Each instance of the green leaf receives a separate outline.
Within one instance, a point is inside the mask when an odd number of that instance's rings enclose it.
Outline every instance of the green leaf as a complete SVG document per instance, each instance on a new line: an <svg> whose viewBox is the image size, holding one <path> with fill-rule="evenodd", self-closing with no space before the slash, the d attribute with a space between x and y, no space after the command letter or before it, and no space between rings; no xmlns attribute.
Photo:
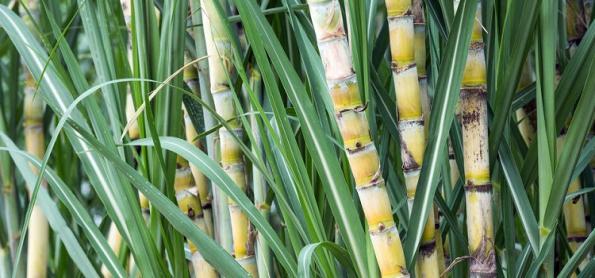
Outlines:
<svg viewBox="0 0 595 278"><path fill-rule="evenodd" d="M45 188L39 187L38 192L39 202L34 205L39 205L43 211L47 219L50 226L58 236L64 244L71 257L77 266L86 277L99 277L85 251L81 246L77 238L70 228ZM13 156L16 165L26 182L27 187L31 193L35 187L36 176L24 159ZM9 150L11 155L21 152L4 133L0 133L0 138L8 148L0 148L4 150ZM28 227L30 216L34 203L30 203L27 209L27 214L23 226ZM15 277L17 273L15 271L12 276ZM21 232L26 234L26 229ZM21 262L15 260L17 264Z"/></svg>
<svg viewBox="0 0 595 278"><path fill-rule="evenodd" d="M157 253L156 248L147 231L138 204L136 195L129 187L123 186L123 181L111 164L106 164L103 158L92 152L88 151L89 145L72 130L68 129L66 133L73 148L81 160L93 187L105 206L107 212L114 221L134 252L136 262L140 269L147 271L147 275L158 273L165 273L162 259ZM18 49L21 56L34 77L39 80L42 96L47 104L58 114L64 112L72 101L69 91L60 78L54 65L48 58L45 52L33 36L27 29L23 21L11 11L4 6L0 6L0 23ZM92 109L93 119L92 124L99 138L109 146L115 147L112 134L110 135L101 111ZM87 132L90 128L80 110L75 110L73 114L74 121ZM44 164L47 164L49 153L45 153ZM41 175L37 181L36 188L41 182ZM34 192L32 199L36 198ZM20 245L24 244L22 239Z"/></svg>
<svg viewBox="0 0 595 278"><path fill-rule="evenodd" d="M517 168L514 161L510 148L507 141L503 140L499 149L500 165L506 180L506 184L515 205L526 235L530 243L533 252L536 256L539 251L539 234L537 221L533 213L530 202L526 194L524 186Z"/></svg>
<svg viewBox="0 0 595 278"><path fill-rule="evenodd" d="M254 206L245 194L221 168L220 166L195 146L181 139L170 137L162 137L160 140L164 149L171 151L183 157L198 168L210 179L213 184L218 186L226 195L237 203L247 215L252 223L260 233L260 235L268 241L270 247L280 262L289 273L295 272L295 261L283 245L268 222ZM145 139L141 139L131 143L131 145L146 146L153 146L153 141Z"/></svg>
<svg viewBox="0 0 595 278"><path fill-rule="evenodd" d="M506 10L505 20L503 24L502 36L497 55L497 59L495 67L497 67L496 90L490 99L493 99L492 106L494 109L494 117L491 124L490 135L490 157L495 158L499 148L503 132L510 115L510 111L516 111L511 109L516 92L518 82L520 78L523 65L526 59L527 54L531 48L531 38L534 34L534 27L538 17L538 9L539 1L535 0L527 0L525 1L516 1L510 2Z"/></svg>
<svg viewBox="0 0 595 278"><path fill-rule="evenodd" d="M595 119L594 115L595 111L595 98L592 94L595 89L595 60L592 60L588 82L586 83L569 127L565 140L564 146L561 151L558 164L555 170L553 181L554 186L549 197L545 211L545 216L542 225L551 231L553 231L558 222L559 217L567 190L571 181L571 177L579 157L579 153L586 137Z"/></svg>
<svg viewBox="0 0 595 278"><path fill-rule="evenodd" d="M246 275L245 270L223 249L212 239L201 230L184 214L179 209L179 208L137 171L103 145L84 129L72 120L68 120L68 124L74 128L80 135L86 141L94 147L94 152L98 152L102 155L132 182L132 183L151 203L169 222L174 228L193 242L201 252L206 260L213 266L223 275L231 277L242 277ZM141 139L136 143L149 146L154 143L149 139ZM180 139L175 138L182 143L187 144L192 147L197 148ZM209 159L212 163L216 165L213 161ZM196 162L192 159L191 163Z"/></svg>
<svg viewBox="0 0 595 278"><path fill-rule="evenodd" d="M308 151L312 157L317 171L323 182L325 192L338 225L343 239L346 243L359 273L363 275L367 269L367 262L365 258L365 237L358 214L353 203L349 189L341 170L336 156L318 121L315 117L316 113L312 103L302 96L306 90L268 22L256 4L250 1L234 0L245 28L248 39L253 49L258 64L263 74L263 79L268 95L278 91L276 81L271 70L267 71L267 65L272 65L297 113Z"/></svg>
<svg viewBox="0 0 595 278"><path fill-rule="evenodd" d="M350 276L355 276L353 265L351 265L349 255L345 249L338 245L332 242L320 242L307 245L301 250L298 259L298 277L304 277L306 278L313 277L311 273L312 264L312 260L313 256L317 249L325 249L331 252L343 267L349 272Z"/></svg>
<svg viewBox="0 0 595 278"><path fill-rule="evenodd" d="M117 258L113 251L88 213L87 210L78 200L67 185L51 170L46 168L44 175L53 191L74 217L77 222L82 228L98 256L102 262L111 272L116 277L125 277L126 275ZM36 176L29 166L30 163L39 168L42 164L39 160L28 154L17 149L13 142L4 134L0 134L0 138L8 148L1 148L2 149L9 151L23 177L27 180L27 185L32 191L34 180ZM79 245L79 250L74 249L71 257L83 272L93 268L86 255ZM40 205L43 207L54 207L49 209L44 209L46 214L61 214L55 206L42 204L45 202L53 202L49 196L47 190L43 189L40 193ZM72 238L61 238L67 246L71 243ZM69 229L66 223L63 219L58 221L61 225L65 225L63 229ZM58 228L58 234L62 228ZM96 276L96 274L87 276ZM54 228L57 224L52 225ZM55 218L59 216L51 216ZM94 269L91 273L95 273Z"/></svg>
<svg viewBox="0 0 595 278"><path fill-rule="evenodd" d="M590 193L591 192L595 191L595 187L591 187L589 188L584 188L582 189L566 195L564 202L565 203L569 202L575 198L581 195Z"/></svg>

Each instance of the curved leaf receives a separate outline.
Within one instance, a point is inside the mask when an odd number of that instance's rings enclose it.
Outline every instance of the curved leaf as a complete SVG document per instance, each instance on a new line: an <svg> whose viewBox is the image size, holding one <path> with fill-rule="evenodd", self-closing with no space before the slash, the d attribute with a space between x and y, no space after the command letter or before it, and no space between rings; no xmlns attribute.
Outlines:
<svg viewBox="0 0 595 278"><path fill-rule="evenodd" d="M66 249L77 266L86 277L99 277L85 251L80 245L77 238L73 233L69 226L62 216L58 208L44 187L39 187L38 193L39 203L37 203L42 209L47 219L50 226L62 241ZM9 150L17 167L25 180L29 191L34 191L36 176L23 158L19 158L12 155L15 153L21 152L4 133L0 133L0 137L4 143L9 147L0 149ZM29 207L34 206L30 202ZM22 225L27 225L27 221ZM26 229L21 232L25 233ZM28 212L30 215L30 208ZM13 276L17 274L14 272Z"/></svg>
<svg viewBox="0 0 595 278"><path fill-rule="evenodd" d="M350 276L356 276L352 264L351 266L349 255L345 249L338 245L332 242L320 242L307 245L301 250L298 259L298 277L303 277L307 278L312 277L310 271L312 267L312 260L317 249L325 249L329 251L333 254L336 259L349 271Z"/></svg>
<svg viewBox="0 0 595 278"><path fill-rule="evenodd" d="M250 221L256 228L260 232L260 236L267 240L272 251L275 253L276 257L289 273L295 273L295 262L270 225L267 221L254 206L245 194L222 169L219 165L195 146L179 138L167 137L161 137L161 143L163 148L173 152L183 157L198 168L212 183L220 188L227 196L235 201L249 217ZM130 145L139 146L153 146L153 141L145 139L141 139L130 143Z"/></svg>
<svg viewBox="0 0 595 278"><path fill-rule="evenodd" d="M89 150L89 152L97 152L105 157L110 163L130 180L136 189L146 196L154 208L156 208L170 223L175 229L188 238L196 245L203 255L205 259L223 275L231 277L243 277L247 275L244 269L220 246L212 239L196 226L188 217L179 210L179 208L137 171L102 144L87 131L72 120L68 120L69 125L75 129L80 135L85 140L94 147L94 150ZM149 139L145 139L148 145L153 144Z"/></svg>
<svg viewBox="0 0 595 278"><path fill-rule="evenodd" d="M126 273L119 263L118 259L102 234L87 212L87 209L82 205L64 182L52 171L46 168L45 175L49 184L62 203L66 206L77 222L81 226L92 246L102 262L112 273L116 277L125 277ZM0 134L0 139L8 146L5 148L0 148L0 150L8 150L18 168L26 180L32 181L36 176L30 168L27 162L32 163L36 167L41 167L42 163L31 155L18 149L10 139L5 134ZM76 264L81 258L84 263L84 261L89 261L85 254L74 253L70 256ZM41 202L47 201L47 190L40 191ZM27 182L27 186L32 190L32 184ZM66 242L67 239L62 239L67 244L71 244L71 242ZM60 213L57 209L54 213ZM49 210L45 210L46 215Z"/></svg>

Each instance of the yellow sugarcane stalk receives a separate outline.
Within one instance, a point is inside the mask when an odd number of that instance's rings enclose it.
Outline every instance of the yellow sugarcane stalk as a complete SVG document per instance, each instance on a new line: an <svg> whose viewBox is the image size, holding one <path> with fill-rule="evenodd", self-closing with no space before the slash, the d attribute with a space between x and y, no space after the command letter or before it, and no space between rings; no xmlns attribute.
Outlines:
<svg viewBox="0 0 595 278"><path fill-rule="evenodd" d="M572 251L575 252L586 239L589 231L586 220L584 200L582 194L563 204L563 211L568 242ZM570 49L570 55L574 54L574 50L578 45L584 34L586 28L584 19L583 8L578 1L570 0L566 0L566 23L568 46ZM581 180L577 178L570 183L567 194L573 193L581 189ZM562 150L566 136L563 134L557 138L557 149L559 153ZM579 269L582 270L590 260L590 254L579 264Z"/></svg>
<svg viewBox="0 0 595 278"><path fill-rule="evenodd" d="M35 81L31 74L26 71L25 83L24 116L24 131L26 150L38 159L42 159L45 153L45 139L43 127L43 123L44 105L40 95L35 95ZM31 216L28 229L28 234L27 271L27 277L38 278L47 276L47 268L49 244L49 237L48 239L49 228L47 220L41 207L35 203ZM39 175L39 168L31 166L33 172ZM46 181L42 181L42 186L47 187Z"/></svg>
<svg viewBox="0 0 595 278"><path fill-rule="evenodd" d="M244 157L239 144L233 137L232 132L239 138L243 138L243 131L240 121L236 119L237 113L234 103L233 91L229 86L228 79L232 72L232 66L231 39L226 36L223 19L218 15L214 1L201 1L205 41L207 49L210 75L210 87L216 111L227 122L231 129L219 128L220 152L220 163L224 170L241 190L245 192L247 185ZM232 199L228 198L228 204L231 221L234 255L237 261L254 277L258 276L257 266L254 254L254 235L248 217Z"/></svg>
<svg viewBox="0 0 595 278"><path fill-rule="evenodd" d="M35 95L36 87L35 78L25 69L24 108L24 131L26 150L35 157L42 159L45 153L45 139L43 125L44 104L40 95ZM47 219L39 205L35 204L33 208L28 228L27 277L31 277L38 278L47 276L47 269L49 242L49 228ZM26 24L30 29L34 29L34 21L39 18L39 3L35 0L30 0L26 2L30 15L24 15L24 20ZM39 169L31 165L33 173L39 174ZM42 186L47 187L46 181L42 181Z"/></svg>
<svg viewBox="0 0 595 278"><path fill-rule="evenodd" d="M200 202L202 213L195 221L198 227L206 233L210 238L213 235L211 201L210 192L207 178L195 165L190 164L190 168L195 186L192 190L195 190ZM204 258L201 253L196 250L196 248L191 248L193 269L196 277L217 277L216 271ZM186 140L191 143L202 149L202 145L198 138L198 134L191 120L187 110L183 108L184 113L185 131ZM184 69L184 81L193 92L198 95L200 94L197 71L195 67L191 66ZM189 245L192 247L195 245Z"/></svg>
<svg viewBox="0 0 595 278"><path fill-rule="evenodd" d="M205 223L209 234L212 235L213 230L212 223L212 200L209 183L207 178L195 165L191 164L190 166L195 182L205 218ZM204 147L200 139L197 138L199 135L192 122L187 110L183 108L184 112L185 126L185 134L186 140L204 151ZM200 96L200 91L198 81L198 76L196 68L192 66L193 67L187 67L184 71L184 78L185 82L192 91L194 93L198 96Z"/></svg>
<svg viewBox="0 0 595 278"><path fill-rule="evenodd" d="M414 20L414 42L415 60L418 73L418 78L420 86L422 110L423 114L425 135L427 140L431 107L431 103L428 91L427 70L426 36L426 23L422 5L422 0L413 0L412 13ZM445 253L442 239L439 228L440 226L440 216L437 209L434 209L435 237L438 266L438 273L444 272L445 268Z"/></svg>
<svg viewBox="0 0 595 278"><path fill-rule="evenodd" d="M411 0L386 0L387 14L389 26L391 57L391 65L395 85L398 119L398 127L400 132L402 167L405 175L409 208L412 208L424 154L426 142L426 129L424 121L430 113L429 100L427 94L425 39L425 27L421 3L417 2L413 7ZM433 215L429 215L421 241L418 263L420 275L424 277L440 277L440 261L436 246L436 237L435 220Z"/></svg>
<svg viewBox="0 0 595 278"><path fill-rule="evenodd" d="M535 137L535 127L529 114L530 113L534 113L534 111L527 111L530 106L520 108L515 111L517 122L518 127L522 137L526 144L529 145L532 143ZM533 69L529 60L527 60L524 65L523 68L517 89L523 89L529 86L535 79L535 75Z"/></svg>
<svg viewBox="0 0 595 278"><path fill-rule="evenodd" d="M469 250L472 257L470 264L470 273L472 277L496 277L496 262L494 246L494 239L492 207L492 185L490 177L488 138L486 69L484 53L484 45L482 37L481 16L481 5L478 4L466 63L461 86L461 97L460 104L463 141L465 180L465 191Z"/></svg>
<svg viewBox="0 0 595 278"><path fill-rule="evenodd" d="M197 227L210 236L207 230L203 210L193 176L192 171L187 161L178 155L176 174L174 185L178 206L182 212L188 216L193 221ZM203 257L196 246L190 241L187 242L192 256L192 263L195 277L217 277L217 274L215 270Z"/></svg>
<svg viewBox="0 0 595 278"><path fill-rule="evenodd" d="M585 208L583 196L580 195L563 204L563 212L565 220L565 226L567 234L567 239L571 249L574 253L586 239L588 235L588 231L585 213ZM568 189L567 194L573 193L581 189L581 183L579 177L571 182ZM561 149L562 150L566 136L564 135L557 137L557 148L559 154ZM581 271L590 260L590 255L582 261L579 267Z"/></svg>
<svg viewBox="0 0 595 278"><path fill-rule="evenodd" d="M373 247L382 277L408 277L401 241L392 215L392 211L386 187L380 169L380 165L377 151L371 137L365 110L366 106L362 102L358 87L356 76L352 67L351 54L342 19L341 9L337 0L308 0L309 8L326 77L330 95L333 103L337 124L341 133L345 149L368 226Z"/></svg>

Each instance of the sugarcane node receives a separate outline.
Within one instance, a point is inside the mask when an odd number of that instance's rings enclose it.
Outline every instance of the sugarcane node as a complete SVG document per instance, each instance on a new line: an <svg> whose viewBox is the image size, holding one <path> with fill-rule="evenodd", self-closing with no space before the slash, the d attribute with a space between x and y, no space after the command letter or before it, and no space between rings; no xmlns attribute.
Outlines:
<svg viewBox="0 0 595 278"><path fill-rule="evenodd" d="M382 181L382 177L380 168L379 168L374 175L371 181L372 184L374 184L378 182L378 181Z"/></svg>
<svg viewBox="0 0 595 278"><path fill-rule="evenodd" d="M410 69L416 67L416 65L415 61L412 62L402 66L399 66L396 61L391 61L391 69L395 74L401 73Z"/></svg>
<svg viewBox="0 0 595 278"><path fill-rule="evenodd" d="M23 124L23 125L25 129L42 129L43 127L43 125L41 121L29 121L25 120Z"/></svg>
<svg viewBox="0 0 595 278"><path fill-rule="evenodd" d="M580 243L584 242L587 238L586 236L569 236L567 237L568 241Z"/></svg>
<svg viewBox="0 0 595 278"><path fill-rule="evenodd" d="M368 106L367 103L365 104L359 105L352 108L346 108L339 110L336 114L337 119L340 120L344 112L345 113L351 111L353 111L359 113L360 113L366 110Z"/></svg>
<svg viewBox="0 0 595 278"><path fill-rule="evenodd" d="M358 152L367 147L367 145L363 145L359 142L358 141L355 145L357 146L355 148L351 148L347 147L345 148L346 150L349 154L353 154ZM369 143L372 144L374 143ZM358 145L359 143L359 147Z"/></svg>
<svg viewBox="0 0 595 278"><path fill-rule="evenodd" d="M194 219L196 216L194 210L194 208L193 210L190 206L187 211L187 216L192 219Z"/></svg>
<svg viewBox="0 0 595 278"><path fill-rule="evenodd" d="M467 182L465 186L464 185L464 190L467 192L480 192L491 193L492 191L492 185L490 182L483 184L477 184L479 185L474 184L471 180L467 180Z"/></svg>
<svg viewBox="0 0 595 278"><path fill-rule="evenodd" d="M208 210L212 209L212 205L210 201L209 202L205 202L202 206L202 207L204 210Z"/></svg>
<svg viewBox="0 0 595 278"><path fill-rule="evenodd" d="M345 36L343 31L341 34L338 34L332 33L326 36L322 37L318 39L318 45L323 44L338 40L342 40L345 39Z"/></svg>
<svg viewBox="0 0 595 278"><path fill-rule="evenodd" d="M358 192L359 191L363 191L366 190L371 189L378 186L378 187L382 186L382 185L384 182L383 178L380 176L376 177L375 177L368 183L357 187Z"/></svg>
<svg viewBox="0 0 595 278"><path fill-rule="evenodd" d="M479 50L484 49L484 42L482 41L472 41L470 45L469 50Z"/></svg>
<svg viewBox="0 0 595 278"><path fill-rule="evenodd" d="M388 20L402 18L400 17L410 16L412 15L411 7L401 13L388 15L387 18Z"/></svg>
<svg viewBox="0 0 595 278"><path fill-rule="evenodd" d="M402 151L405 155L402 159L402 168L405 173L411 172L417 170L421 167L419 163L416 162L413 156L409 150L407 145L405 141L401 138L401 147Z"/></svg>
<svg viewBox="0 0 595 278"><path fill-rule="evenodd" d="M431 240L431 241L421 244L419 248L420 253L423 257L427 257L433 254L436 247L436 243L435 240Z"/></svg>
<svg viewBox="0 0 595 278"><path fill-rule="evenodd" d="M487 96L487 89L485 85L480 85L476 86L466 86L462 87L460 92L461 100L463 100L472 97L478 96L482 97Z"/></svg>
<svg viewBox="0 0 595 278"><path fill-rule="evenodd" d="M364 112L368 107L368 103L365 103L361 105L354 108L353 109L354 111L359 112Z"/></svg>

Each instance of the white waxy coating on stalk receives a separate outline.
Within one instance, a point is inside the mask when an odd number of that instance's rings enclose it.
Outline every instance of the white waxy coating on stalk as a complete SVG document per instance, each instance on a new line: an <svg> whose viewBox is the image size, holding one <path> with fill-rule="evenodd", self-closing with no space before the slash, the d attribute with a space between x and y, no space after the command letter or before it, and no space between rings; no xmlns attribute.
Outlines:
<svg viewBox="0 0 595 278"><path fill-rule="evenodd" d="M373 247L382 277L403 277L408 275L405 265L405 260L400 239L392 215L392 211L386 188L381 174L378 154L370 135L369 127L364 104L362 103L355 74L353 68L351 53L343 24L339 2L335 0L308 0L311 16L330 94L333 103L337 124L340 130L350 167L368 226Z"/></svg>

